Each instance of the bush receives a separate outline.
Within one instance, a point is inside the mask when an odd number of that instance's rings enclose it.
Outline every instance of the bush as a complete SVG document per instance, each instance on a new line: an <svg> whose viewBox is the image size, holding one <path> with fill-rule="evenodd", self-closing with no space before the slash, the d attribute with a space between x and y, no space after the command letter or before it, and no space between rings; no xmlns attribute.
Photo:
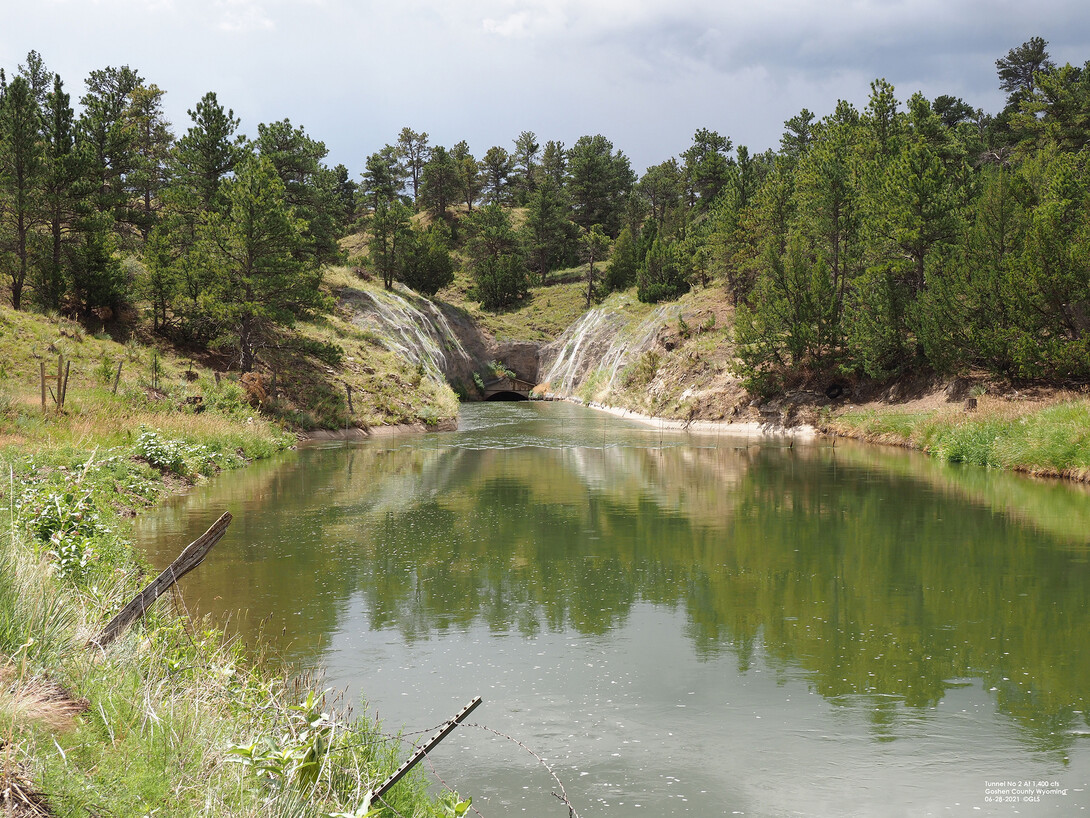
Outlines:
<svg viewBox="0 0 1090 818"><path fill-rule="evenodd" d="M137 456L144 460L150 465L164 472L169 472L185 477L189 472L188 466L186 462L186 445L180 441L163 440L156 432L144 429L141 433L137 441L135 449Z"/></svg>

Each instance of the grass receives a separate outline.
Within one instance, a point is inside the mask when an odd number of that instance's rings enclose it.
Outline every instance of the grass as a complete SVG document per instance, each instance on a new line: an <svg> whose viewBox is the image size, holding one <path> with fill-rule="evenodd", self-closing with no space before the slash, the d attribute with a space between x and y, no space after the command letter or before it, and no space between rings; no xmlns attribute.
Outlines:
<svg viewBox="0 0 1090 818"><path fill-rule="evenodd" d="M325 696L317 679L289 679L208 624L193 622L164 599L106 651L88 651L84 644L146 582L148 571L127 538L127 519L176 488L280 451L296 440L281 424L297 394L287 389L281 403L255 408L243 386L168 350L89 334L69 321L0 309L0 634L0 791L25 794L24 802L58 815L315 816L359 815L366 791L394 769L405 750L368 717L357 717ZM383 815L445 815L454 812L454 796L433 799L419 776L396 788ZM43 360L54 370L60 353L72 366L64 409L50 397L42 411L39 376ZM367 376L390 380L389 391L412 374L363 336L349 340L370 352ZM370 394L357 398L360 419L374 422L421 415L400 393L387 411L371 408ZM307 329L318 343L338 337L337 316ZM435 391L435 406L457 408L442 390ZM306 351L292 360L299 366L319 366ZM115 395L112 382L119 361L123 372Z"/></svg>
<svg viewBox="0 0 1090 818"><path fill-rule="evenodd" d="M527 297L512 308L494 312L481 309L478 303L470 299L472 280L466 271L458 270L452 284L437 293L437 299L456 307L499 341L533 341L547 343L554 340L586 310L585 265L568 270L552 272L549 277L550 284L531 287Z"/></svg>
<svg viewBox="0 0 1090 818"><path fill-rule="evenodd" d="M402 748L372 720L338 711L313 679L285 680L215 628L174 613L166 599L105 651L85 649L85 644L144 582L146 572L124 536L123 512L128 504L146 505L161 493L165 468L142 460L138 443L83 452L67 446L3 456L0 469L7 476L0 486L0 745L0 782L44 795L53 814L220 816L355 814L367 791L396 767ZM443 815L453 808L452 798L432 800L419 776L394 792L387 815ZM169 454L174 443L183 461L193 456L192 443L159 439Z"/></svg>
<svg viewBox="0 0 1090 818"><path fill-rule="evenodd" d="M337 298L338 306L331 314L296 325L295 336L303 341L302 348L286 343L263 354L267 369L260 377L262 389L271 392L269 369L278 372L277 397L268 396L261 406L265 413L291 426L305 430L416 424L430 425L457 416L458 400L450 386L423 377L417 366L386 347L381 338L354 325L352 303L365 290L381 287L381 283L366 282L345 266L326 270L326 286ZM336 350L336 361L330 361L305 350Z"/></svg>
<svg viewBox="0 0 1090 818"><path fill-rule="evenodd" d="M593 373L577 390L579 397L655 416L682 420L705 419L718 420L727 415L740 390L729 382L728 369L733 359L728 319L731 309L721 288L711 287L693 290L677 301L654 305L637 302L634 290L612 294L603 302L602 308L625 315L625 324L618 337L626 342L624 364L610 386L601 373Z"/></svg>
<svg viewBox="0 0 1090 818"><path fill-rule="evenodd" d="M1050 405L1015 404L981 397L975 413L946 409L921 412L899 412L891 409L846 411L837 415L827 423L830 430L879 442L896 443L921 449L946 462L959 462L1006 469L1044 476L1059 476L1082 481L1090 480L1090 402L1069 396Z"/></svg>
<svg viewBox="0 0 1090 818"><path fill-rule="evenodd" d="M196 361L159 342L149 346L131 337L122 344L105 335L91 335L74 321L0 309L0 413L11 421L0 424L0 445L36 445L61 438L72 441L98 436L104 427L117 426L122 437L143 425L164 425L181 434L202 435L209 425L206 419L187 424L186 415L193 417L196 406L218 408L235 420L249 421L257 439L268 439L277 426L303 431L435 422L456 416L458 400L448 385L421 380L414 365L388 350L376 336L358 331L343 305L329 315L298 324L293 332L281 333L261 354L261 366L240 385L238 375L214 372L207 364L215 358ZM368 286L348 268L327 269L327 291ZM56 372L61 355L70 373L63 413L56 413ZM43 363L47 372L46 412L41 409L40 372ZM122 367L116 396L112 387L119 363ZM273 393L272 372L278 373ZM348 388L352 389L352 403L349 407Z"/></svg>

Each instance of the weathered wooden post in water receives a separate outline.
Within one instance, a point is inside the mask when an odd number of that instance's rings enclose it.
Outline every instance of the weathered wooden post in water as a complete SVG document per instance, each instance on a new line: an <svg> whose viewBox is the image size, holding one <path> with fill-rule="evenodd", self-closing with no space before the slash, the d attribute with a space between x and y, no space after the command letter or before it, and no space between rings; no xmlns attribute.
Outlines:
<svg viewBox="0 0 1090 818"><path fill-rule="evenodd" d="M221 539L232 519L230 512L225 512L205 533L188 545L174 561L152 582L148 585L121 610L108 624L98 636L88 641L86 647L96 646L103 649L134 621L143 616L147 609L166 591L180 579L199 565L217 542Z"/></svg>

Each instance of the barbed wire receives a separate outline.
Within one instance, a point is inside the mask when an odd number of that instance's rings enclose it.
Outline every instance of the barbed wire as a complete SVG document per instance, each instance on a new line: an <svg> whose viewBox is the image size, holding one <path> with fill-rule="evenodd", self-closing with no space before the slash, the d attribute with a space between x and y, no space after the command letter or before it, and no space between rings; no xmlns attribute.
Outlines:
<svg viewBox="0 0 1090 818"><path fill-rule="evenodd" d="M556 784L560 792L550 793L568 808L569 818L579 818L578 813L568 797L563 782L544 758L517 738L488 726L476 723L463 723L459 726L476 728L512 742L532 757L545 769ZM431 728L397 734L378 733L382 740L399 742L413 746L410 737L434 733L449 724L449 719ZM458 791L442 778L431 759L430 753L426 753L423 758L427 761L432 774L442 787L457 797ZM470 807L480 818L484 818L483 814L471 803ZM372 741L354 745L346 745L349 747L377 743ZM388 806L384 799L379 798Z"/></svg>
<svg viewBox="0 0 1090 818"><path fill-rule="evenodd" d="M563 784L561 780L550 766L542 757L519 740L507 734L485 725L474 723L466 723L462 726L476 728L491 733L514 743L538 761L549 774L559 787L560 793L553 792L552 795L565 804L569 811L569 818L579 818L578 814L568 798Z"/></svg>

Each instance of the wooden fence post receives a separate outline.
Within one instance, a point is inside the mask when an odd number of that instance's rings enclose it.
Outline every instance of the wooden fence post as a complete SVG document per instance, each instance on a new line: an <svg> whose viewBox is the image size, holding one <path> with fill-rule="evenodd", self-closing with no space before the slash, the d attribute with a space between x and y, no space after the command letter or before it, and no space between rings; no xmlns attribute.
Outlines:
<svg viewBox="0 0 1090 818"><path fill-rule="evenodd" d="M103 649L134 621L142 616L154 601L186 574L198 566L224 534L232 519L230 512L225 512L204 534L188 545L170 565L135 597L112 619L98 636L88 641L86 647L96 646Z"/></svg>
<svg viewBox="0 0 1090 818"><path fill-rule="evenodd" d="M112 390L112 394L116 395L117 390L121 374L123 361L119 360L115 377Z"/></svg>
<svg viewBox="0 0 1090 818"><path fill-rule="evenodd" d="M352 388L350 384L346 384L347 400L350 414L355 414L352 401Z"/></svg>
<svg viewBox="0 0 1090 818"><path fill-rule="evenodd" d="M58 357L57 382L54 398L56 404L59 412L61 405L61 399L63 383L63 371L64 357L62 352Z"/></svg>
<svg viewBox="0 0 1090 818"><path fill-rule="evenodd" d="M65 372L60 397L60 409L63 409L66 397L68 382L69 382L70 368L71 361L67 360L65 366Z"/></svg>
<svg viewBox="0 0 1090 818"><path fill-rule="evenodd" d="M47 388L46 385L46 377L45 364L44 360L40 362L40 376L41 398L41 404L43 413L47 412L46 397Z"/></svg>

